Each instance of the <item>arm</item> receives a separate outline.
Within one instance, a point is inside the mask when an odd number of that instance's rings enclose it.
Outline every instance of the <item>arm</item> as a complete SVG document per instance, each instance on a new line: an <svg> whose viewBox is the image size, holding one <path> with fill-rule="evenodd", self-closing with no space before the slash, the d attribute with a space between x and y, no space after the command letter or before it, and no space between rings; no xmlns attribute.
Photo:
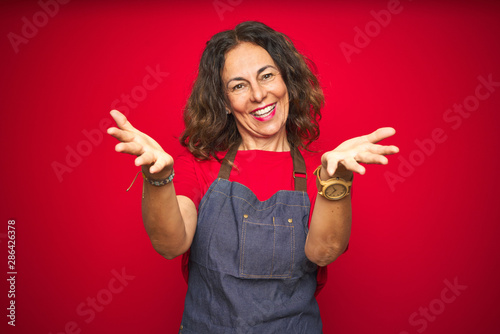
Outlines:
<svg viewBox="0 0 500 334"><path fill-rule="evenodd" d="M176 196L174 187L172 182L166 185L157 187L144 180L144 196L142 200L142 215L146 231L155 250L167 259L172 259L184 253L190 248L197 224L197 212L194 203L188 198L184 196ZM142 171L148 179L162 180L168 177L173 171L173 158L163 150L157 142L147 135L134 128L123 114L113 109L111 114L119 128L114 127L108 128L108 133L120 141L115 148L117 152L126 153L136 155L135 166L142 166Z"/></svg>
<svg viewBox="0 0 500 334"><path fill-rule="evenodd" d="M309 260L320 266L325 266L337 259L345 250L349 241L352 215L351 208L351 196L349 195L337 201L331 201L318 194L312 216L305 247L305 252ZM370 134L350 139L344 142L332 151L323 154L321 159L322 165L320 177L323 181L333 177L340 177L346 180L351 180L354 171L362 175L367 171L358 162L365 163L387 164L388 160L385 155L397 153L399 149L395 146L376 145L376 143L395 134L395 130L391 128L381 128Z"/></svg>

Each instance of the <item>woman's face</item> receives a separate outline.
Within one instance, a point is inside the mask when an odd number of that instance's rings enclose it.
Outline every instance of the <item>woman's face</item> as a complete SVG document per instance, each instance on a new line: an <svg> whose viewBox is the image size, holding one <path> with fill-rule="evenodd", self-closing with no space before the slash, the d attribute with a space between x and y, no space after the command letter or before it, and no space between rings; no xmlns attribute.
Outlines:
<svg viewBox="0 0 500 334"><path fill-rule="evenodd" d="M274 61L264 48L244 41L226 54L225 64L222 74L222 78L230 105L229 111L233 114L244 143L262 142L286 138L286 124L289 108L287 88Z"/></svg>

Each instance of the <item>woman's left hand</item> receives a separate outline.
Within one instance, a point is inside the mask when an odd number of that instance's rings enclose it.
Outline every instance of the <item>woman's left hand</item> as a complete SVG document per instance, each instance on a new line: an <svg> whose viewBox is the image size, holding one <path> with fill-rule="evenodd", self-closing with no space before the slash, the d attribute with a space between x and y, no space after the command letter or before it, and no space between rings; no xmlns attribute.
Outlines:
<svg viewBox="0 0 500 334"><path fill-rule="evenodd" d="M358 173L362 175L366 172L366 168L358 163L375 164L380 164L384 165L388 163L388 159L384 156L394 154L399 152L399 148L392 145L380 145L376 143L395 134L396 130L388 126L384 128L380 128L370 134L350 139L342 143L338 147L331 151L324 153L321 159L323 170L327 171L328 177L333 177L336 172L343 174L350 173L349 171Z"/></svg>

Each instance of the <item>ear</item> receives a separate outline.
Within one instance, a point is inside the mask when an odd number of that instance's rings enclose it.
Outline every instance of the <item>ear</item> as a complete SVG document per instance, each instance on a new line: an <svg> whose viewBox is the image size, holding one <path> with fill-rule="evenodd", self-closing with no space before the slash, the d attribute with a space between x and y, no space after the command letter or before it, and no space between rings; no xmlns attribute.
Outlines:
<svg viewBox="0 0 500 334"><path fill-rule="evenodd" d="M225 112L226 110L226 115L228 115L232 113L232 110L231 105L229 101L227 96L225 96L224 104Z"/></svg>

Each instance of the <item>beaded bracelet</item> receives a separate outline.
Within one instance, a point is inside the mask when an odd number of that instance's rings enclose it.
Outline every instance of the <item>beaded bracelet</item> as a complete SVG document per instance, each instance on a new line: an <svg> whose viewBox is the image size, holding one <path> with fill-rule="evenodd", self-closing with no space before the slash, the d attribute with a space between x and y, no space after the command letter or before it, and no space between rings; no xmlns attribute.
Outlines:
<svg viewBox="0 0 500 334"><path fill-rule="evenodd" d="M160 180L156 180L148 179L142 171L139 171L134 178L131 185L129 187L126 191L128 192L134 183L139 173L142 173L144 179L150 183L150 184L158 187L163 186L173 181L175 174L173 169L172 172L166 179Z"/></svg>
<svg viewBox="0 0 500 334"><path fill-rule="evenodd" d="M158 187L163 186L169 183L171 183L175 175L174 171L172 168L172 172L166 179L160 180L158 180L148 179L143 172L142 175L143 173L143 178L151 184L151 185L156 186Z"/></svg>

